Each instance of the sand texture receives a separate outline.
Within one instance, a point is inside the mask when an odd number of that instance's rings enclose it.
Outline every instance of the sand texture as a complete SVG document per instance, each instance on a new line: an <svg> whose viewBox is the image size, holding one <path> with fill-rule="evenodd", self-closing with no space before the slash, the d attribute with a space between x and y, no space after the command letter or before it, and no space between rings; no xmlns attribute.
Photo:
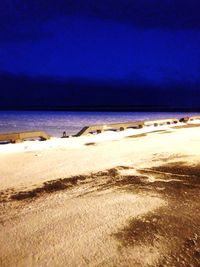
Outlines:
<svg viewBox="0 0 200 267"><path fill-rule="evenodd" d="M104 133L99 135L65 139L53 139L43 142L25 142L21 144L0 146L0 267L11 267L34 266L132 266L137 267L162 266L173 267L200 266L200 206L199 202L200 188L200 128L196 125L192 127L166 128L161 127L154 132L142 131L136 133L128 130L123 133Z"/></svg>

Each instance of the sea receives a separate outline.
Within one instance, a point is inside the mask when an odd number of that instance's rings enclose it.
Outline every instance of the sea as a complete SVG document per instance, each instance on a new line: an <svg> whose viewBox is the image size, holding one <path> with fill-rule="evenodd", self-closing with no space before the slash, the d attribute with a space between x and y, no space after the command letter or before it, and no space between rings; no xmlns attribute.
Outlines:
<svg viewBox="0 0 200 267"><path fill-rule="evenodd" d="M186 116L191 116L200 115L200 113L173 112L92 112L58 111L0 111L0 133L24 131L40 130L45 131L51 135L57 137L61 137L63 132L65 131L67 135L71 135L75 134L81 130L85 126L97 124L103 124L125 122L141 120L146 120L168 118L180 118Z"/></svg>

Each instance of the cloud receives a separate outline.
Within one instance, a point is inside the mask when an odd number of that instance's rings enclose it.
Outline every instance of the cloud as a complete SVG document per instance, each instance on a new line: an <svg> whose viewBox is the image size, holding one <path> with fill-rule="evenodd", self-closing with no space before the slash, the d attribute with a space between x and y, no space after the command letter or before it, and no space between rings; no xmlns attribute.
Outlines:
<svg viewBox="0 0 200 267"><path fill-rule="evenodd" d="M22 42L24 41L29 42L39 41L48 39L53 36L53 34L49 32L44 32L37 30L39 31L27 31L21 32L16 30L14 31L5 31L1 32L0 37L0 42Z"/></svg>
<svg viewBox="0 0 200 267"><path fill-rule="evenodd" d="M83 18L96 18L102 20L107 20L109 25L109 20L113 22L132 25L135 28L144 30L149 29L158 29L172 31L187 30L200 31L200 18L199 14L200 6L200 0L194 0L187 1L179 0L98 0L94 1L90 0L50 0L46 1L34 0L21 1L13 0L7 0L2 2L0 8L0 42L5 42L36 41L50 38L50 34L41 30L42 25L49 21L57 20L58 18L71 16ZM21 32L18 27L26 28L26 30ZM33 25L35 25L35 29L32 29Z"/></svg>
<svg viewBox="0 0 200 267"><path fill-rule="evenodd" d="M78 15L76 16L96 17L102 19L109 19L117 22L128 23L134 26L134 27L147 29L152 28L161 28L169 30L200 30L200 18L199 14L200 4L199 0L192 0L188 1L178 0L119 0L98 0L94 1L90 0L52 0L46 1L34 0L36 1L28 0L23 3L20 1L13 0L12 5L8 5L8 1L4 1L1 4L1 10L0 24L2 28L9 24L13 24L19 21L29 23L30 21L34 22L43 21L59 16Z"/></svg>
<svg viewBox="0 0 200 267"><path fill-rule="evenodd" d="M174 81L162 87L150 84L144 83L144 81L138 81L137 84L126 84L109 81L101 83L97 80L69 79L60 81L49 77L29 77L25 75L13 75L9 73L0 73L0 82L3 89L1 92L0 107L4 109L10 109L14 108L19 109L64 109L75 108L92 109L129 110L145 110L143 109L152 110L168 110L177 109L181 110L185 109L198 110L200 109L199 102L200 93L199 88L199 83L193 84ZM12 92L12 99L7 92Z"/></svg>

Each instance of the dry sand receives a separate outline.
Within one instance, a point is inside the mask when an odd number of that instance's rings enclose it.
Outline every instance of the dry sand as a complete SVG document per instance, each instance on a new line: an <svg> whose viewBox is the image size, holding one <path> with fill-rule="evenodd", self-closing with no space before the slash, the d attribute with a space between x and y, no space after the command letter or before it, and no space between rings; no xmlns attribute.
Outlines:
<svg viewBox="0 0 200 267"><path fill-rule="evenodd" d="M99 135L65 139L53 139L43 142L25 142L21 144L0 146L0 245L0 266L137 266L200 266L200 206L199 202L200 184L200 128L196 126L178 129L161 127L154 129L130 130L118 133L103 133Z"/></svg>

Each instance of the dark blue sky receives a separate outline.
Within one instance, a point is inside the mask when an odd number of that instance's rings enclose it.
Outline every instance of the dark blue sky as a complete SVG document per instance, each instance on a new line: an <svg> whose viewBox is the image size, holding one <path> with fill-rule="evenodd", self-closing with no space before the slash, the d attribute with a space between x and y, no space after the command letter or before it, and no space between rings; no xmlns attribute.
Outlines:
<svg viewBox="0 0 200 267"><path fill-rule="evenodd" d="M99 1L85 0L55 0L43 1L35 0L30 1L4 0L0 7L0 73L18 76L24 75L35 79L39 77L55 78L61 81L85 79L92 81L107 83L117 83L128 85L142 84L160 87L190 84L200 84L200 18L199 14L200 2L196 0L185 1L177 0L103 0Z"/></svg>

